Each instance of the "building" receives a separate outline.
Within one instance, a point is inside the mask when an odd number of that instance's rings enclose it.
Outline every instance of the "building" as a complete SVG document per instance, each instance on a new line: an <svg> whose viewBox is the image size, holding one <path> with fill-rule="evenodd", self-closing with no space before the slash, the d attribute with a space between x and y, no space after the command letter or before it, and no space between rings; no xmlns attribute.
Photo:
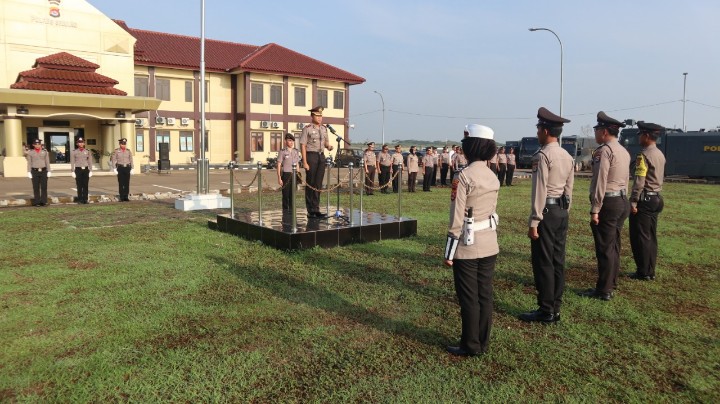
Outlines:
<svg viewBox="0 0 720 404"><path fill-rule="evenodd" d="M168 143L172 165L193 164L200 154L200 38L130 28L124 21L114 21L83 0L0 0L0 146L3 150L0 169L6 177L24 176L27 169L22 146L39 137L51 151L55 170L70 169L64 157L78 135L86 138L88 148L95 150L99 168L108 169L109 155L120 138L126 138L138 164L157 164L160 143ZM284 132L299 133L309 121L309 109L317 105L325 106L324 123L332 124L340 136L347 137L351 85L364 83L361 77L273 43L260 46L206 39L205 49L206 77L206 157L211 165L223 165L232 160L242 163L262 162L282 147Z"/></svg>

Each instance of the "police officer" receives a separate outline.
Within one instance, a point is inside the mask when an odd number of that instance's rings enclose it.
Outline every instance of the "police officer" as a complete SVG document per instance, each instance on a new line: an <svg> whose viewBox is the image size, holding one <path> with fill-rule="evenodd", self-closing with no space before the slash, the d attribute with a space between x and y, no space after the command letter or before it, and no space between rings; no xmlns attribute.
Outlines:
<svg viewBox="0 0 720 404"><path fill-rule="evenodd" d="M436 186L437 176L438 170L439 158L437 149L438 148L433 146L432 148L433 166L433 170L431 180L431 186Z"/></svg>
<svg viewBox="0 0 720 404"><path fill-rule="evenodd" d="M33 190L34 196L32 206L47 206L47 179L52 176L48 150L43 150L41 140L36 138L33 142L33 149L28 152L26 156L27 160L27 175L32 181Z"/></svg>
<svg viewBox="0 0 720 404"><path fill-rule="evenodd" d="M514 150L511 146L508 150L508 153L506 153L507 159L507 171L505 175L506 180L505 181L506 186L513 186L512 182L515 169L516 165L516 155L514 154Z"/></svg>
<svg viewBox="0 0 720 404"><path fill-rule="evenodd" d="M498 151L498 178L501 186L505 185L504 184L505 178L507 170L507 157L505 153L505 149L501 146Z"/></svg>
<svg viewBox="0 0 720 404"><path fill-rule="evenodd" d="M129 190L130 176L134 174L134 165L132 152L126 147L127 143L126 137L119 140L119 147L114 150L111 159L111 166L114 167L114 172L117 176L119 187L119 196L121 202L129 202Z"/></svg>
<svg viewBox="0 0 720 404"><path fill-rule="evenodd" d="M365 151L363 155L364 162L365 176L365 187L366 195L374 195L374 184L375 176L377 165L376 155L374 151L375 142L369 142Z"/></svg>
<svg viewBox="0 0 720 404"><path fill-rule="evenodd" d="M627 184L629 176L630 155L620 144L618 138L619 130L626 125L600 111L597 115L597 124L594 128L595 140L600 145L593 154L592 167L593 174L590 187L591 219L590 224L595 244L595 250L598 267L598 278L594 289L590 289L580 295L607 301L611 300L617 284L617 279L620 269L621 232L625 221L629 215L630 205L627 196Z"/></svg>
<svg viewBox="0 0 720 404"><path fill-rule="evenodd" d="M447 178L450 165L450 158L451 156L448 150L448 146L444 146L442 152L439 157L440 171L441 186L447 186Z"/></svg>
<svg viewBox="0 0 720 404"><path fill-rule="evenodd" d="M88 204L88 196L89 178L92 177L92 167L93 161L92 153L85 148L85 143L84 138L80 137L76 140L77 148L70 153L71 176L75 179L77 188L77 202L81 204Z"/></svg>
<svg viewBox="0 0 720 404"><path fill-rule="evenodd" d="M292 180L293 164L298 165L300 160L300 154L294 146L295 142L295 139L292 133L286 133L285 138L285 147L278 152L278 162L277 166L278 182L282 189L282 208L283 212L288 211L295 207L291 203L291 196L293 191L292 186Z"/></svg>
<svg viewBox="0 0 720 404"><path fill-rule="evenodd" d="M378 157L378 164L380 173L379 176L379 185L381 188L381 193L385 194L389 192L388 186L389 186L391 166L392 164L392 157L387 150L389 150L388 145L382 145L382 150Z"/></svg>
<svg viewBox="0 0 720 404"><path fill-rule="evenodd" d="M300 140L301 154L306 175L305 199L308 217L323 218L327 217L326 213L321 213L319 205L320 201L320 191L325 173L325 163L324 150L326 147L328 151L333 151L333 146L330 145L326 127L322 125L324 107L318 106L309 110L311 117L312 123L304 127L301 133Z"/></svg>
<svg viewBox="0 0 720 404"><path fill-rule="evenodd" d="M452 182L450 209L450 222L444 254L445 265L453 267L454 283L459 303L462 322L462 332L459 346L447 346L447 352L458 356L472 356L487 353L492 322L493 300L492 280L499 248L496 231L498 222L496 211L499 183L497 177L487 166L486 161L496 154L493 129L482 125L472 124L466 126L465 137L462 141L462 149L470 161L470 165L458 173Z"/></svg>
<svg viewBox="0 0 720 404"><path fill-rule="evenodd" d="M629 276L633 279L642 280L654 280L657 255L657 227L658 217L664 206L664 202L661 194L664 177L665 158L662 152L657 148L656 143L658 137L664 128L658 124L641 122L637 122L640 138L640 143L643 148L637 156L634 182L630 199L631 207L631 214L629 218L631 246L637 271Z"/></svg>
<svg viewBox="0 0 720 404"><path fill-rule="evenodd" d="M434 160L432 154L432 147L426 147L426 153L422 160L424 170L423 183L423 192L431 192L431 189L430 189L432 181L431 179L434 172Z"/></svg>
<svg viewBox="0 0 720 404"><path fill-rule="evenodd" d="M551 323L560 320L560 309L565 282L564 267L570 203L574 182L574 161L567 151L560 146L558 139L562 132L564 124L571 121L554 114L542 106L538 111L537 135L541 148L532 156L531 212L528 222L528 236L531 241L531 252L533 273L537 292L537 310L521 314L519 317L522 321Z"/></svg>
<svg viewBox="0 0 720 404"><path fill-rule="evenodd" d="M410 149L407 158L408 184L408 192L415 192L415 188L417 180L417 176L419 169L419 158L416 152L416 146L412 145Z"/></svg>
<svg viewBox="0 0 720 404"><path fill-rule="evenodd" d="M453 164L454 168L453 171L455 174L462 170L467 166L468 162L466 157L465 156L462 148L458 146L456 153L454 156Z"/></svg>
<svg viewBox="0 0 720 404"><path fill-rule="evenodd" d="M401 145L397 144L394 148L395 152L392 156L392 165L391 176L393 177L392 184L393 192L397 193L402 180L401 174L401 170L403 167L403 158L402 154Z"/></svg>
<svg viewBox="0 0 720 404"><path fill-rule="evenodd" d="M496 154L492 156L492 157L488 162L489 169L490 168L493 172L497 177L498 171L498 167L497 162L498 164L498 158L497 154Z"/></svg>

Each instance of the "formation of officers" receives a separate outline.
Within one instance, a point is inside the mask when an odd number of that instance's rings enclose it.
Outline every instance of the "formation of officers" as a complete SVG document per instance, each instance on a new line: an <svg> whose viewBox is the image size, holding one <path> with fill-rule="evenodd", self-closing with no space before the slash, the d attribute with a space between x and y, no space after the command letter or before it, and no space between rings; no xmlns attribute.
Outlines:
<svg viewBox="0 0 720 404"><path fill-rule="evenodd" d="M625 124L600 111L594 128L596 141L599 145L592 156L593 174L589 191L590 201L590 225L594 240L597 263L597 283L580 296L607 301L613 298L620 270L620 236L625 219L630 216L630 238L636 269L630 278L649 281L654 279L657 254L657 227L658 217L663 208L662 188L665 158L655 144L664 127L652 123L638 122L642 150L636 157L634 179L631 194L627 193L630 162L630 155L618 142L619 129ZM460 307L462 330L459 344L446 347L449 353L460 356L475 356L487 352L492 320L492 279L499 250L496 231L499 221L496 211L500 181L497 174L508 160L497 157L493 130L485 126L473 124L466 126L461 146L470 165L457 171L452 181L450 221L444 253L444 263L453 268L454 284ZM557 142L568 120L543 108L538 109L537 135L541 148L532 158L532 180L528 231L531 247L531 262L537 294L537 309L520 314L519 319L529 322L554 323L560 321L562 300L565 284L565 252L574 182L574 158Z"/></svg>

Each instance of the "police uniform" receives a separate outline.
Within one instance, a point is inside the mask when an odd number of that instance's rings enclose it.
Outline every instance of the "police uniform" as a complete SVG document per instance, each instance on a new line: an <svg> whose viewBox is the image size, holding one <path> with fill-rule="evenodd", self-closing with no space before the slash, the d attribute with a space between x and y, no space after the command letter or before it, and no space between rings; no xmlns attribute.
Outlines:
<svg viewBox="0 0 720 404"><path fill-rule="evenodd" d="M91 152L84 147L84 138L79 138L75 141L82 144L70 153L70 162L72 175L75 179L77 188L77 203L88 204L88 195L89 179L92 175L93 156Z"/></svg>
<svg viewBox="0 0 720 404"><path fill-rule="evenodd" d="M497 177L498 171L497 164L498 158L496 153L489 161L488 164L490 168Z"/></svg>
<svg viewBox="0 0 720 404"><path fill-rule="evenodd" d="M638 126L641 134L645 134L651 140L647 146L641 150L636 159L636 168L630 201L633 212L629 218L631 246L636 267L636 271L630 278L642 280L654 280L658 248L657 243L657 227L658 217L664 206L664 202L661 194L664 177L665 157L657 147L654 140L664 128L659 125L639 121Z"/></svg>
<svg viewBox="0 0 720 404"><path fill-rule="evenodd" d="M567 151L561 147L557 139L561 133L563 125L571 121L554 114L542 106L538 111L538 137L542 146L532 157L531 213L528 220L529 236L536 229L537 239L531 238L531 258L536 291L538 310L521 314L520 319L524 321L555 322L559 320L560 310L565 283L564 265L569 216L568 212L574 184L574 161Z"/></svg>
<svg viewBox="0 0 720 404"><path fill-rule="evenodd" d="M423 181L423 191L427 192L431 191L430 187L432 182L431 180L434 170L434 165L433 158L431 152L431 148L427 146L425 156L423 157L422 162L424 170Z"/></svg>
<svg viewBox="0 0 720 404"><path fill-rule="evenodd" d="M467 166L467 160L464 154L460 151L455 154L454 159L454 168L453 173L457 173L463 169Z"/></svg>
<svg viewBox="0 0 720 404"><path fill-rule="evenodd" d="M419 158L415 151L414 145L407 157L408 184L408 192L415 192L415 187L417 179L417 175L419 170Z"/></svg>
<svg viewBox="0 0 720 404"><path fill-rule="evenodd" d="M308 186L305 187L305 199L308 216L322 218L327 216L320 212L320 191L325 173L325 163L324 149L327 147L330 151L332 148L328 143L327 128L321 124L310 123L303 128L301 133L299 142L302 149L304 147L305 164L309 167L306 171L306 182ZM318 106L310 110L311 116L322 117L323 107Z"/></svg>
<svg viewBox="0 0 720 404"><path fill-rule="evenodd" d="M591 215L597 214L599 220L597 224L591 221L591 227L595 244L595 251L598 263L598 279L594 288L587 291L582 295L603 300L610 300L617 285L617 279L620 269L621 234L623 225L629 214L630 206L627 196L627 186L629 175L630 155L617 139L617 135L610 134L610 140L601 144L593 153L592 168L593 173L590 186ZM608 116L601 110L597 115L597 124L594 128L601 131L619 131L625 124Z"/></svg>
<svg viewBox="0 0 720 404"><path fill-rule="evenodd" d="M293 190L292 183L293 164L298 165L301 158L298 150L286 146L278 152L278 171L280 171L280 178L282 182L282 207L283 211L288 211L295 207L292 204L292 194ZM290 133L286 133L285 140L294 140L294 136Z"/></svg>
<svg viewBox="0 0 720 404"><path fill-rule="evenodd" d="M365 175L365 187L366 195L373 195L374 191L373 189L377 164L376 155L373 150L369 149L374 146L374 142L367 143L368 149L364 152L363 156L366 174Z"/></svg>
<svg viewBox="0 0 720 404"><path fill-rule="evenodd" d="M505 184L508 186L512 186L513 177L516 164L516 155L513 153L506 153L507 161L507 171L505 175ZM512 151L512 147L510 150Z"/></svg>
<svg viewBox="0 0 720 404"><path fill-rule="evenodd" d="M445 147L440 155L439 161L441 169L440 173L441 185L443 186L447 186L447 177L450 165L450 154Z"/></svg>
<svg viewBox="0 0 720 404"><path fill-rule="evenodd" d="M505 179L505 178L507 171L507 156L504 151L504 149L500 149L502 150L498 153L498 178L501 186L503 186Z"/></svg>
<svg viewBox="0 0 720 404"><path fill-rule="evenodd" d="M396 148L395 152L392 156L392 170L391 175L393 176L392 185L393 192L397 194L402 178L402 176L400 172L403 165L403 157L399 145Z"/></svg>
<svg viewBox="0 0 720 404"><path fill-rule="evenodd" d="M27 160L27 167L28 177L32 179L33 192L34 196L32 206L43 206L47 205L47 183L48 179L51 175L51 169L48 151L38 147L28 151L26 156ZM42 144L39 138L33 141L34 146Z"/></svg>
<svg viewBox="0 0 720 404"><path fill-rule="evenodd" d="M437 152L437 150L434 146L432 149L433 165L433 170L431 180L431 186L436 186L437 174L437 170L439 159Z"/></svg>
<svg viewBox="0 0 720 404"><path fill-rule="evenodd" d="M447 348L448 352L456 355L469 356L487 352L492 321L493 301L492 280L499 248L496 231L498 222L496 211L499 183L496 176L487 166L486 161L476 160L457 174L452 183L448 234L444 254L446 265L452 261L455 288L459 303L462 322L462 333L459 346ZM491 128L480 125L468 125L469 135L463 141L463 147L478 141L493 141L494 134ZM471 226L466 223L471 217L474 222ZM467 240L470 233L475 240Z"/></svg>
<svg viewBox="0 0 720 404"><path fill-rule="evenodd" d="M385 148L388 147L384 145L383 150L379 153L378 158L378 163L380 171L379 178L379 185L381 188L381 193L389 193L388 184L390 180L390 174L392 162L392 157Z"/></svg>
<svg viewBox="0 0 720 404"><path fill-rule="evenodd" d="M119 193L120 201L129 202L129 189L130 177L134 172L133 156L131 151L124 146L127 144L127 139L123 138L119 140L120 147L115 149L111 157L111 166L114 167L114 171L117 176L119 188Z"/></svg>

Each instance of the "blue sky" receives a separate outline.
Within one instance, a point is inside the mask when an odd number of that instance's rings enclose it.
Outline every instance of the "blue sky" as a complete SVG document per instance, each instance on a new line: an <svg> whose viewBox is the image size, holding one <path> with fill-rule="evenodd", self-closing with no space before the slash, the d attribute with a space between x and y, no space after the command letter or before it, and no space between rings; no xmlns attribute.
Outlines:
<svg viewBox="0 0 720 404"><path fill-rule="evenodd" d="M594 124L596 111L603 110L615 118L643 120L678 128L682 126L683 73L687 71L686 124L688 130L720 127L720 2L715 0L669 1L499 1L347 0L305 2L276 0L263 2L206 0L206 34L207 38L259 45L274 42L366 78L366 83L351 87L350 122L356 126L351 132L351 141L382 140L382 103L375 90L381 92L385 101L385 139L460 140L465 123L478 123L493 127L500 142L535 135L535 115L540 105L559 113L560 93L560 45L550 32L528 32L529 26L553 29L563 42L564 97L562 114L572 120L563 133L582 135L584 127ZM200 0L90 0L91 4L110 17L124 20L133 28L196 36L200 36Z"/></svg>

